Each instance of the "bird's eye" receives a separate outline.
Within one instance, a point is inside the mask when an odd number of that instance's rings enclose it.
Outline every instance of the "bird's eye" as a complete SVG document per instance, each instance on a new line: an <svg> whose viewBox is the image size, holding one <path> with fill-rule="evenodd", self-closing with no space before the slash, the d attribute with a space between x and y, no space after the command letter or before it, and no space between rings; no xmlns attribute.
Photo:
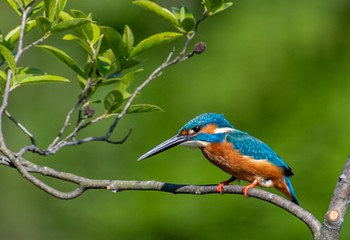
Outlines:
<svg viewBox="0 0 350 240"><path fill-rule="evenodd" d="M196 133L198 133L201 129L201 127L200 126L196 126L193 128L191 129Z"/></svg>

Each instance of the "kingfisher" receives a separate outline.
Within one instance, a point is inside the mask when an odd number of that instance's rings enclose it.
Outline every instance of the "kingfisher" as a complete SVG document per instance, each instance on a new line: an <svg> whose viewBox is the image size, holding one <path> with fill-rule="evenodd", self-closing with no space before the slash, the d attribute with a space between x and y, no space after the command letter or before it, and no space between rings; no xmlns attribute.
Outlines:
<svg viewBox="0 0 350 240"><path fill-rule="evenodd" d="M204 113L192 119L183 126L176 135L165 141L144 154L137 160L142 160L164 151L178 145L186 146L200 149L205 157L213 164L231 176L228 180L220 182L216 188L217 192L222 193L224 186L236 180L242 180L251 183L243 187L243 195L247 198L248 190L256 186L267 187L273 187L285 195L289 200L298 205L299 204L290 179L293 174L292 170L268 145L256 138L243 131L236 129L226 120L222 114L214 113Z"/></svg>

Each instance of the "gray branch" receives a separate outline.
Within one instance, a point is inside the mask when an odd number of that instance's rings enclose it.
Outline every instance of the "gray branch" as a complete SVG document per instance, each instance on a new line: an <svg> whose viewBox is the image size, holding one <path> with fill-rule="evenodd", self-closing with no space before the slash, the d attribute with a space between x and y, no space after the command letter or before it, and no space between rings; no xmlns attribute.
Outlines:
<svg viewBox="0 0 350 240"><path fill-rule="evenodd" d="M15 168L21 173L23 177L27 179L39 188L57 198L66 200L76 198L80 196L86 191L90 189L105 189L113 192L130 191L158 191L176 194L192 194L196 195L213 194L218 194L216 190L216 185L186 185L166 183L152 180L148 181L120 180L101 180L85 178L74 174L60 171L44 166L38 165L24 159L19 160L12 160ZM309 228L312 232L314 236L320 231L321 225L319 221L309 212L301 207L282 197L273 193L255 188L248 191L248 195L251 197L260 199L273 204L291 213L303 221ZM33 173L39 174L64 181L73 183L78 186L71 191L63 192L46 184L34 176ZM223 188L223 193L228 194L242 194L242 186L236 185L228 185Z"/></svg>
<svg viewBox="0 0 350 240"><path fill-rule="evenodd" d="M105 189L113 192L130 191L159 191L177 194L192 194L196 195L209 194L217 194L216 189L216 185L184 185L174 184L150 180L151 181L115 180L101 180L85 178L71 173L63 172L44 166L38 165L24 159L9 159L3 156L0 163L7 166L16 168L23 176L39 188L55 197L62 199L72 199L80 196L86 191L90 189ZM299 206L280 196L264 190L254 188L248 191L248 196L260 199L273 204L289 212L300 219L308 226L316 240L331 240L338 239L350 199L350 155L347 161L337 183L329 208L322 225L311 213ZM71 191L67 192L60 191L46 184L32 174L39 174L75 184L76 188ZM242 186L234 185L229 185L224 187L223 193L232 194L242 194Z"/></svg>
<svg viewBox="0 0 350 240"><path fill-rule="evenodd" d="M336 185L336 187L327 212L325 215L324 221L319 233L317 234L316 239L325 240L329 240L338 239L340 232L344 219L350 200L350 155L349 155L341 174Z"/></svg>

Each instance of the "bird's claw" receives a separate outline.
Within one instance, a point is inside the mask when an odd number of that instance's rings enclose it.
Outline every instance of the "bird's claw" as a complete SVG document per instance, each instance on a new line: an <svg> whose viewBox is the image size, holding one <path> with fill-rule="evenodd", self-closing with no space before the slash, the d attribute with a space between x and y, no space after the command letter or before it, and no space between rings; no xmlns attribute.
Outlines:
<svg viewBox="0 0 350 240"><path fill-rule="evenodd" d="M225 182L220 182L217 187L216 190L218 193L223 194L223 189L224 185L227 185L228 184L227 181L223 181Z"/></svg>
<svg viewBox="0 0 350 240"><path fill-rule="evenodd" d="M233 175L231 178L225 181L219 183L216 189L217 192L223 194L223 189L225 185L228 185L232 182L236 180L236 179Z"/></svg>
<svg viewBox="0 0 350 240"><path fill-rule="evenodd" d="M243 194L245 198L248 198L248 190L255 187L258 183L257 179L256 181L255 179L252 183L246 186L244 186L242 192L243 190Z"/></svg>

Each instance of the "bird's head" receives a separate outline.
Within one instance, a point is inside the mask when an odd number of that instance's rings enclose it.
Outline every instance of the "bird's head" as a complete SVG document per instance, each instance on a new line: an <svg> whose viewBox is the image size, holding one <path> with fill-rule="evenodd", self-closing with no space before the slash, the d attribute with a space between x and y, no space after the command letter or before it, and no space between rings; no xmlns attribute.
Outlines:
<svg viewBox="0 0 350 240"><path fill-rule="evenodd" d="M226 120L222 114L212 113L205 113L198 116L191 120L187 123L179 130L178 134L160 144L143 155L137 160L142 160L159 153L164 151L177 145L179 145L202 148L213 142L221 142L224 138L225 133L234 131L233 126Z"/></svg>

